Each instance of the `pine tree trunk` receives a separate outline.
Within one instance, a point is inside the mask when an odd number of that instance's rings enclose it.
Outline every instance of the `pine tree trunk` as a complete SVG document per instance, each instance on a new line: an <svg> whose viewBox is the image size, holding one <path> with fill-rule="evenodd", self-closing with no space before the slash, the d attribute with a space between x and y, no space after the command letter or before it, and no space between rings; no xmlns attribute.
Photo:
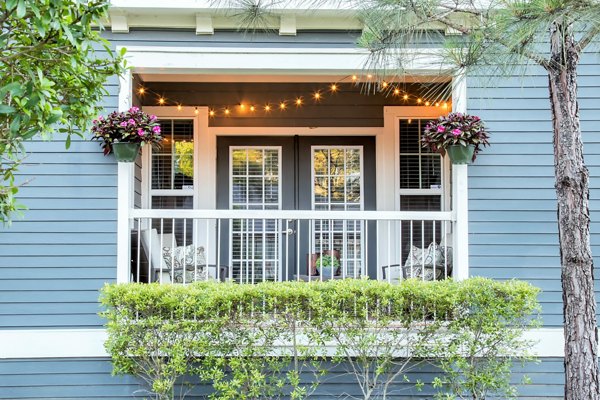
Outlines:
<svg viewBox="0 0 600 400"><path fill-rule="evenodd" d="M598 372L596 307L593 274L593 260L591 255L589 225L589 173L584 163L577 97L577 67L579 56L570 27L556 23L551 30L551 63L548 69L551 107L552 111L554 135L554 155L557 199L558 203L558 222L563 300L565 348L565 400L600 399Z"/></svg>

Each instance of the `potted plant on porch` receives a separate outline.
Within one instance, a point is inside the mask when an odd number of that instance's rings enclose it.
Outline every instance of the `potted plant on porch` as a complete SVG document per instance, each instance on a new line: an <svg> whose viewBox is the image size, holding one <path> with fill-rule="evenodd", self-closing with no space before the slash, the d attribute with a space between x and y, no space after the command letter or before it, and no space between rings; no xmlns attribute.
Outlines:
<svg viewBox="0 0 600 400"><path fill-rule="evenodd" d="M156 116L148 114L142 111L137 107L131 107L128 111L122 112L114 112L105 117L100 116L93 121L92 131L94 135L91 139L102 141L101 146L105 155L113 153L118 162L134 162L138 155L141 145L146 144L158 145L162 141L161 130Z"/></svg>
<svg viewBox="0 0 600 400"><path fill-rule="evenodd" d="M339 274L340 263L339 256L339 252L335 250L323 252L316 261L316 267L318 274L324 278L332 277Z"/></svg>
<svg viewBox="0 0 600 400"><path fill-rule="evenodd" d="M437 120L432 120L426 125L421 139L423 147L428 148L435 152L439 152L443 154L447 152L451 160L455 164L467 164L475 159L481 148L489 145L489 133L486 129L483 122L479 117L461 113L451 113L446 116L439 117Z"/></svg>

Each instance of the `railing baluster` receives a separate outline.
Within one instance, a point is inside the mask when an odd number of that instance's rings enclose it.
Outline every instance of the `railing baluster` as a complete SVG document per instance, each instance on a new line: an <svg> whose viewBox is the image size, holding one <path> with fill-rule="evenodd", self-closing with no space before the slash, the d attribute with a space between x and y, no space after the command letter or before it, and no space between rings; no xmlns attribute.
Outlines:
<svg viewBox="0 0 600 400"><path fill-rule="evenodd" d="M159 280L162 285L163 275L163 266L164 260L163 255L164 241L163 243L164 236L163 238L164 226L164 219L160 217L160 247L159 252L160 250L159 256L160 254L159 261ZM150 248L151 246L152 241L150 238ZM153 254L151 250L150 249L150 254ZM153 268L155 268L154 265Z"/></svg>
<svg viewBox="0 0 600 400"><path fill-rule="evenodd" d="M187 273L187 264L186 253L187 252L183 251L182 264L182 278L184 286L187 282L186 283ZM184 250L187 244L187 219L183 218L183 248Z"/></svg>
<svg viewBox="0 0 600 400"><path fill-rule="evenodd" d="M299 282L301 280L300 267L300 248L301 226L301 220L297 218L296 223L297 227L296 238L296 278ZM309 267L308 265L309 271L308 275L310 276L310 265Z"/></svg>
<svg viewBox="0 0 600 400"><path fill-rule="evenodd" d="M425 227L424 220L421 220L421 243L422 247L421 268L421 280L425 280L425 255L426 257L425 248Z"/></svg>

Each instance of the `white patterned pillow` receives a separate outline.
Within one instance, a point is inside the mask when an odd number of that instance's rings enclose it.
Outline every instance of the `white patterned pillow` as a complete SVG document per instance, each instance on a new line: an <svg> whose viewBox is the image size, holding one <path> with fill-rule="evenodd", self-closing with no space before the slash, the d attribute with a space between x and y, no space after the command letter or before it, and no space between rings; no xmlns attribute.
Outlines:
<svg viewBox="0 0 600 400"><path fill-rule="evenodd" d="M163 267L168 270L175 269L182 269L185 267L186 271L190 269L193 271L196 266L206 265L204 247L200 246L196 247L192 244L187 246L178 246L173 249L170 247L163 247Z"/></svg>
<svg viewBox="0 0 600 400"><path fill-rule="evenodd" d="M421 278L427 281L437 280L443 278L445 272L444 265L445 260L444 255L444 248L435 243L431 243L426 249L421 248L413 245L409 254L404 264L404 274L405 278Z"/></svg>

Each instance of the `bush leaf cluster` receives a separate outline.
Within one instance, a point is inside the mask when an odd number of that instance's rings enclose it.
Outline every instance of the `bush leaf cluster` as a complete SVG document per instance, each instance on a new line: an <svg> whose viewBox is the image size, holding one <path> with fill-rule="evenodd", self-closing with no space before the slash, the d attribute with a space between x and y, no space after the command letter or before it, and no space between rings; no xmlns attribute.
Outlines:
<svg viewBox="0 0 600 400"><path fill-rule="evenodd" d="M510 397L516 394L510 382L511 368L515 360L528 360L531 343L522 338L522 331L537 324L537 289L523 281L500 282L481 278L473 278L459 282L449 280L433 282L407 280L397 285L365 279L318 282L266 282L254 285L242 285L231 283L199 282L188 285L130 284L114 284L103 287L101 299L109 335L106 346L113 359L115 373L134 375L146 380L148 392L158 399L171 399L182 395L199 383L212 385L212 399L250 399L286 397L301 398L309 396L326 376L331 364L342 365L353 376L365 399L386 397L395 384L405 382L411 369L424 363L434 363L441 372L433 381L440 398L468 397L479 400L491 395ZM423 382L416 381L416 389L423 387ZM302 378L312 373L310 383Z"/></svg>

